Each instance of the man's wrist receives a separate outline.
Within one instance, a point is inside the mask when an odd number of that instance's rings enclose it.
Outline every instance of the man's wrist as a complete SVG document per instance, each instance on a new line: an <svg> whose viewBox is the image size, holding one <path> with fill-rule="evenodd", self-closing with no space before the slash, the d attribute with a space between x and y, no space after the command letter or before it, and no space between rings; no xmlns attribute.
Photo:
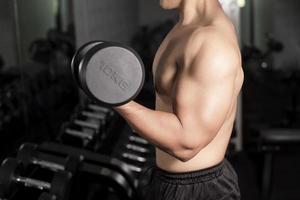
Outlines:
<svg viewBox="0 0 300 200"><path fill-rule="evenodd" d="M125 111L133 107L133 103L135 102L131 101L123 105L117 106L112 109L114 109L119 112Z"/></svg>

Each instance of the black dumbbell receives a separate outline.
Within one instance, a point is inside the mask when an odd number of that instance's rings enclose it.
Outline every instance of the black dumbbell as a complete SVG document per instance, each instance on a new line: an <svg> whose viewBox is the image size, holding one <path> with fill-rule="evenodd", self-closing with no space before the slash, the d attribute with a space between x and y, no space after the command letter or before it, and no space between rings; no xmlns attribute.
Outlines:
<svg viewBox="0 0 300 200"><path fill-rule="evenodd" d="M123 152L118 156L120 156L120 160L121 159L125 162L129 164L134 164L132 165L142 167L148 162L147 157L139 155L132 153L127 152Z"/></svg>
<svg viewBox="0 0 300 200"><path fill-rule="evenodd" d="M59 141L65 144L67 144L73 146L88 148L93 148L95 144L97 141L97 135L95 131L91 129L82 129L82 127L75 125L69 122L66 122L61 126L61 130L59 135L58 140Z"/></svg>
<svg viewBox="0 0 300 200"><path fill-rule="evenodd" d="M148 146L149 144L150 143L146 140L138 136L133 135L129 135L128 140L132 143L133 143L143 146Z"/></svg>
<svg viewBox="0 0 300 200"><path fill-rule="evenodd" d="M139 173L142 172L143 168L139 166L137 166L133 164L126 163L127 167L133 172L135 173Z"/></svg>
<svg viewBox="0 0 300 200"><path fill-rule="evenodd" d="M110 117L112 117L114 115L114 111L112 109L105 107L94 104L88 104L87 107L88 108L97 112L103 112Z"/></svg>
<svg viewBox="0 0 300 200"><path fill-rule="evenodd" d="M81 89L86 93L89 98L98 103L110 106L116 106L124 104L135 98L142 88L145 77L145 70L140 57L134 50L124 45L111 42L98 41L94 42L91 42L84 45L76 52L73 58L71 66L74 77Z"/></svg>
<svg viewBox="0 0 300 200"><path fill-rule="evenodd" d="M103 112L96 112L93 110L80 107L77 107L72 117L80 120L87 121L94 124L100 125L103 130L105 129L107 125L110 118L108 118L107 114Z"/></svg>
<svg viewBox="0 0 300 200"><path fill-rule="evenodd" d="M136 160L135 158L131 159L133 158L129 158L126 156L127 157L122 157L122 155L117 157L120 157L120 161L121 159L128 167L131 171L135 173L135 176L137 172L138 173L142 172L143 169L145 165L147 160L144 161L146 162L141 162ZM145 159L144 157L143 159Z"/></svg>
<svg viewBox="0 0 300 200"><path fill-rule="evenodd" d="M99 123L103 126L107 124L112 117L113 116L113 112L109 109L105 107L99 106L98 106L95 104L88 105L90 104L83 106L77 106L75 110L76 115L86 119L88 119L88 121L91 121Z"/></svg>
<svg viewBox="0 0 300 200"><path fill-rule="evenodd" d="M85 110L94 112L99 113L104 113L105 115L105 123L108 125L111 121L114 118L115 114L114 110L110 109L106 107L100 106L96 104L88 104L85 109Z"/></svg>
<svg viewBox="0 0 300 200"><path fill-rule="evenodd" d="M140 154L147 154L151 151L147 148L133 143L127 143L125 146L126 150L134 152Z"/></svg>
<svg viewBox="0 0 300 200"><path fill-rule="evenodd" d="M70 119L71 123L76 124L74 125L81 126L84 130L85 128L94 130L97 134L100 132L101 132L102 127L100 122L98 122L98 123L92 120L80 118L80 117L76 115L72 115Z"/></svg>
<svg viewBox="0 0 300 200"><path fill-rule="evenodd" d="M147 162L147 153L145 153L150 151L145 147L132 143L125 142L125 147L122 141L120 151L118 149L117 153L118 157L122 160L128 164L130 164L137 167L143 167Z"/></svg>
<svg viewBox="0 0 300 200"><path fill-rule="evenodd" d="M88 132L81 130L79 130L75 128L66 128L64 132L65 134L80 138L83 140L93 141L92 140L94 139L95 133L93 132Z"/></svg>
<svg viewBox="0 0 300 200"><path fill-rule="evenodd" d="M147 162L148 161L147 158L142 156L131 153L125 152L121 153L117 156L117 157L124 162L131 171L135 173L139 173L142 172L143 168Z"/></svg>
<svg viewBox="0 0 300 200"><path fill-rule="evenodd" d="M140 156L136 154L127 152L123 152L121 155L122 157L127 159L130 160L143 164L147 162L147 158L143 156Z"/></svg>
<svg viewBox="0 0 300 200"><path fill-rule="evenodd" d="M81 111L76 112L72 115L71 120L76 119L83 121L89 122L89 123L97 125L95 126L100 126L101 129L106 128L104 127L105 123L104 118L94 117L92 114L92 117L89 117L89 114L86 114L82 115L83 110L79 110Z"/></svg>
<svg viewBox="0 0 300 200"><path fill-rule="evenodd" d="M95 132L99 132L101 126L99 125L101 124L97 124L87 121L78 119L74 119L73 121L73 125L74 124L78 126L82 126L80 127L91 129L95 131Z"/></svg>
<svg viewBox="0 0 300 200"><path fill-rule="evenodd" d="M122 153L121 151L118 156L122 160L127 163L130 169L134 172L138 173L142 171L143 167L147 164L148 160L148 156L150 155L149 143L144 139L134 134L135 135L130 135L128 136L128 140L124 145L122 149Z"/></svg>
<svg viewBox="0 0 300 200"><path fill-rule="evenodd" d="M75 117L72 118L72 124L76 126L77 127L81 127L80 134L81 132L88 133L92 132L89 130L93 130L95 134L95 139L96 137L95 143L99 143L100 146L100 144L106 136L106 127L100 123L98 123L92 119L88 118L83 118L79 116ZM78 135L78 131L74 132L74 130L71 132L67 130L67 132L72 133L72 134L77 133Z"/></svg>
<svg viewBox="0 0 300 200"><path fill-rule="evenodd" d="M81 46L76 52L72 60L71 66L71 70L73 74L74 79L75 79L78 84L81 82L80 79L79 73L80 69L79 66L83 64L82 63L83 58L88 51L90 49L96 45L104 42L106 41L91 41ZM78 86L82 87L81 86L81 85Z"/></svg>
<svg viewBox="0 0 300 200"><path fill-rule="evenodd" d="M68 198L70 188L69 187L71 178L71 174L68 172L60 171L55 173L52 179L51 183L45 181L24 177L19 175L24 171L23 164L19 162L13 158L6 158L2 163L0 169L0 198L9 198L15 190L18 185L38 189L36 190L46 191L56 196L56 200L64 200Z"/></svg>
<svg viewBox="0 0 300 200"><path fill-rule="evenodd" d="M22 162L25 168L26 168L31 164L38 165L42 168L51 169L49 170L56 171L65 171L70 172L73 174L75 174L79 167L81 162L83 160L81 156L68 156L66 159L64 164L62 164L43 159L44 158L40 156L41 153L39 152L38 145L36 144L26 143L21 145L18 151L17 155L17 159Z"/></svg>
<svg viewBox="0 0 300 200"><path fill-rule="evenodd" d="M105 124L107 119L105 114L103 113L94 112L89 110L82 110L80 113L80 115L85 116L83 117L90 118L96 120L98 120L101 124Z"/></svg>

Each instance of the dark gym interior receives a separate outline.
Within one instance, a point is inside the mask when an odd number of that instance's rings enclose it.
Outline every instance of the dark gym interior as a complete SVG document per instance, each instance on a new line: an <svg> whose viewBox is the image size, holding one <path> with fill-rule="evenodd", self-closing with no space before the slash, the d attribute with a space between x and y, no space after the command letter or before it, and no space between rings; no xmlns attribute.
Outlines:
<svg viewBox="0 0 300 200"><path fill-rule="evenodd" d="M154 146L134 132L122 117L110 106L100 104L87 97L77 85L71 71L71 61L74 54L81 45L91 41L112 41L128 45L140 55L145 67L145 82L135 101L151 109L155 108L155 96L151 71L154 56L161 42L177 21L177 12L173 10L162 10L158 0L0 0L0 164L0 199L18 200L23 199L39 200L46 199L69 200L130 199L143 199L143 192L138 189L146 176L141 176L155 161ZM239 98L238 107L232 136L226 155L238 174L242 200L300 200L300 99L299 95L300 75L300 0L221 0L223 7L235 26L240 44L245 79Z"/></svg>

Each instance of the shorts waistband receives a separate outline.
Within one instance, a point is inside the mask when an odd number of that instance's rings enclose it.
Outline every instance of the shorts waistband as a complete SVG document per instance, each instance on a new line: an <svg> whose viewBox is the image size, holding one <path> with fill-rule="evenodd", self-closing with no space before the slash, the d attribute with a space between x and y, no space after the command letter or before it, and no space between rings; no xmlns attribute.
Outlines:
<svg viewBox="0 0 300 200"><path fill-rule="evenodd" d="M166 171L160 168L156 165L155 164L154 171L154 175L166 182L173 184L191 184L205 182L212 180L222 175L224 166L225 164L225 160L223 160L223 161L216 165L208 168L189 172L185 172L175 173Z"/></svg>

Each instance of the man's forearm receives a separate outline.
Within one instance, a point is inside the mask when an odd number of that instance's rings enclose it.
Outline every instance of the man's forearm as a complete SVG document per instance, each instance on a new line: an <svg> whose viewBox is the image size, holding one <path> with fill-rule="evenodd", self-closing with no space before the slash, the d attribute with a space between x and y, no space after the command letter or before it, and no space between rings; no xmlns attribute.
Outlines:
<svg viewBox="0 0 300 200"><path fill-rule="evenodd" d="M115 108L115 110L119 112L133 129L153 144L171 155L176 156L176 151L180 151L181 145L184 135L182 126L179 120L175 114L171 113L158 111L149 109L133 101L125 105Z"/></svg>

